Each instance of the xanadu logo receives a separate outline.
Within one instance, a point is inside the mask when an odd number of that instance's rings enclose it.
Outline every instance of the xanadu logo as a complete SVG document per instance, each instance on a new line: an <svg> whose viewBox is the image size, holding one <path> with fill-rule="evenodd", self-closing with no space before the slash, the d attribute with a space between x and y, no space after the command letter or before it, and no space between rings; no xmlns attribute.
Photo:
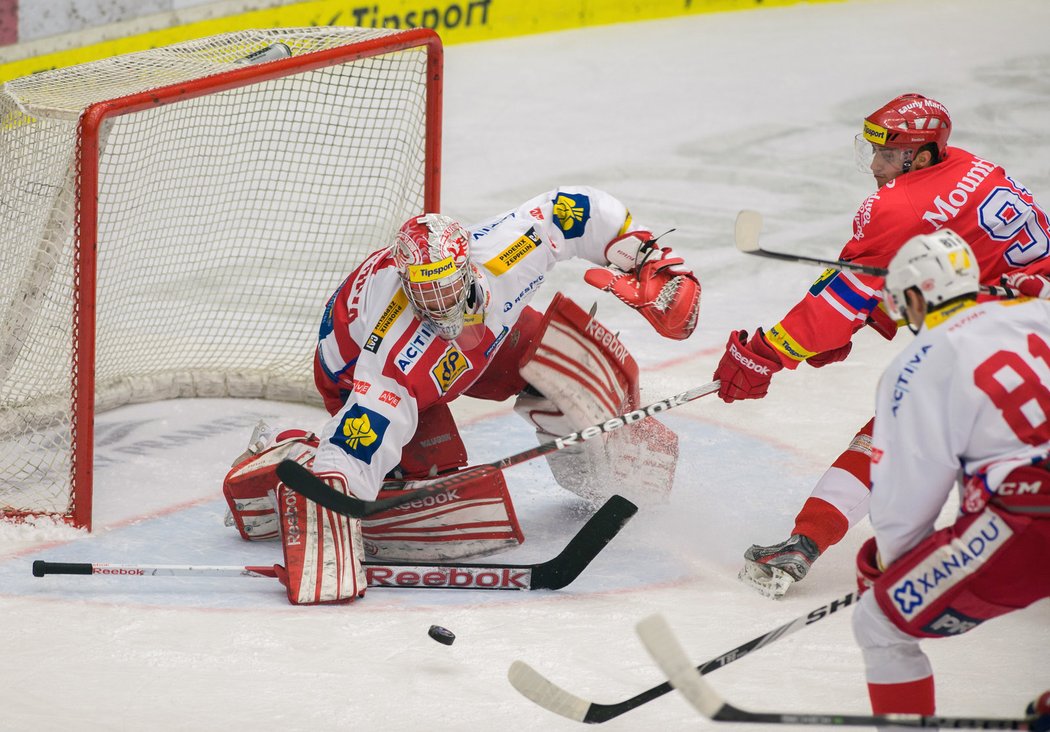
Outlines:
<svg viewBox="0 0 1050 732"><path fill-rule="evenodd" d="M1001 548L1013 533L1000 516L991 512L986 512L966 529L961 535L940 546L889 588L888 593L896 610L903 618L910 620L930 606L950 589L977 570Z"/></svg>

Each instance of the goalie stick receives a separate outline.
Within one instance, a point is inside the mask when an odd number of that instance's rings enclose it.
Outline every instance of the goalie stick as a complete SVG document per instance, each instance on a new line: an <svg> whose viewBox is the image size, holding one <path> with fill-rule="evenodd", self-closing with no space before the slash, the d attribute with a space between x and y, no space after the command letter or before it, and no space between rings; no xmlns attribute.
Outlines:
<svg viewBox="0 0 1050 732"><path fill-rule="evenodd" d="M669 679L672 686L680 691L690 704L704 716L714 721L777 724L886 727L938 727L978 729L1034 729L1037 716L1017 719L998 718L925 716L916 714L867 715L764 712L753 712L736 707L724 700L691 664L683 648L663 616L654 615L640 621L635 629L649 653Z"/></svg>
<svg viewBox="0 0 1050 732"><path fill-rule="evenodd" d="M294 491L330 510L356 518L366 517L412 501L443 493L461 483L474 478L480 472L491 472L507 468L588 440L717 391L721 382L716 380L593 425L491 463L482 464L430 482L426 487L405 492L404 494L376 501L364 501L336 490L295 461L287 459L278 464L276 471L281 481Z"/></svg>
<svg viewBox="0 0 1050 732"><path fill-rule="evenodd" d="M572 694L553 683L523 661L515 660L508 669L508 679L517 691L538 705L575 721L591 724L603 723L667 694L675 688L669 683L665 682L626 700L610 704L592 702ZM750 653L853 604L859 597L859 593L852 592L695 667L695 671L701 675L709 673L737 660Z"/></svg>
<svg viewBox="0 0 1050 732"><path fill-rule="evenodd" d="M771 251L761 248L759 237L763 223L762 213L751 210L743 210L738 213L735 225L735 243L738 250L744 253L785 261L816 264L829 268L881 277L885 277L888 271L886 268L858 264L842 260L835 260ZM982 293L1004 298L1013 298L1018 296L1017 292L1011 288L1003 286L979 285Z"/></svg>
<svg viewBox="0 0 1050 732"><path fill-rule="evenodd" d="M557 556L544 562L529 564L457 563L363 562L369 587L445 589L518 590L561 589L573 582L637 511L637 506L622 496L614 495L584 524ZM31 572L37 577L53 574L140 576L277 577L272 566L147 565L51 562L35 560Z"/></svg>

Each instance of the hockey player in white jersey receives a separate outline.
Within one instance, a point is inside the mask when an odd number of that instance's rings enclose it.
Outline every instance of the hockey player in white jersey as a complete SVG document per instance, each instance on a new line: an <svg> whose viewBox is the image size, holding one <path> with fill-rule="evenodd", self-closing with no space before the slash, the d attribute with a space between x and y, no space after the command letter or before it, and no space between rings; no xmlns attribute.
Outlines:
<svg viewBox="0 0 1050 732"><path fill-rule="evenodd" d="M292 603L346 602L363 593L362 551L385 559L445 559L491 553L523 540L502 475L484 476L455 489L442 505L410 505L370 518L365 525L328 512L278 484L273 468L284 457L298 460L339 490L366 500L376 499L386 479L424 480L466 466L467 455L447 403L461 395L500 401L518 395L516 410L534 424L541 443L638 407L638 366L616 336L560 293L543 315L528 305L556 263L579 257L596 265L584 278L640 312L664 337L687 338L696 326L700 291L698 280L668 248L657 245L650 231L634 222L625 205L609 194L589 187L565 187L542 194L505 213L470 227L433 212L406 220L392 244L371 254L338 288L323 311L315 362L315 383L332 418L314 435L298 431L253 435L254 448L236 461L223 486L233 521L245 539L281 538L285 552L284 580ZM652 491L668 491L677 455L677 436L652 419L614 434L627 437L583 443L581 452L558 451L547 456L553 473L562 486L593 499L623 490L621 485L601 483L620 466L633 463L634 483L650 482Z"/></svg>
<svg viewBox="0 0 1050 732"><path fill-rule="evenodd" d="M892 315L905 317L918 336L884 372L878 385L872 447L870 519L876 535L862 546L857 558L858 583L865 592L853 617L854 634L863 652L871 706L874 714L907 713L931 715L935 712L933 671L919 639L960 635L987 621L1050 595L1050 490L1050 302L1026 298L978 303L979 264L968 244L948 229L910 239L891 261L884 291ZM960 511L952 526L936 530L933 525L959 483ZM1027 290L1034 295L1047 283L1044 277L1026 276Z"/></svg>

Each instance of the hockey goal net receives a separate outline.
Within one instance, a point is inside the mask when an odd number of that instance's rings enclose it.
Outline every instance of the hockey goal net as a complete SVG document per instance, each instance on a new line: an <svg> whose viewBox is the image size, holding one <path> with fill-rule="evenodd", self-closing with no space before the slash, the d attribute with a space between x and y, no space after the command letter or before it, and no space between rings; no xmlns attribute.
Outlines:
<svg viewBox="0 0 1050 732"><path fill-rule="evenodd" d="M6 517L49 515L91 529L94 413L131 403L181 397L249 397L319 403L312 384L312 359L324 300L367 253L391 241L400 223L414 213L438 209L442 52L439 38L429 30L311 28L236 32L24 77L3 85L0 102L0 509Z"/></svg>

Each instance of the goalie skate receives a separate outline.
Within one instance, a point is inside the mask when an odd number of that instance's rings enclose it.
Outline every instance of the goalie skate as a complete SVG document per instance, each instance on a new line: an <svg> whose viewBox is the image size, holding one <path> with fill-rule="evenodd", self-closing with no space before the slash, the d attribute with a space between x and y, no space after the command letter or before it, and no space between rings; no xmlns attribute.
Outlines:
<svg viewBox="0 0 1050 732"><path fill-rule="evenodd" d="M819 555L819 550L813 541L803 535L792 535L789 539L779 544L768 547L753 545L744 553L745 564L738 574L738 579L764 596L777 600L784 595L792 584L804 578L812 564Z"/></svg>

